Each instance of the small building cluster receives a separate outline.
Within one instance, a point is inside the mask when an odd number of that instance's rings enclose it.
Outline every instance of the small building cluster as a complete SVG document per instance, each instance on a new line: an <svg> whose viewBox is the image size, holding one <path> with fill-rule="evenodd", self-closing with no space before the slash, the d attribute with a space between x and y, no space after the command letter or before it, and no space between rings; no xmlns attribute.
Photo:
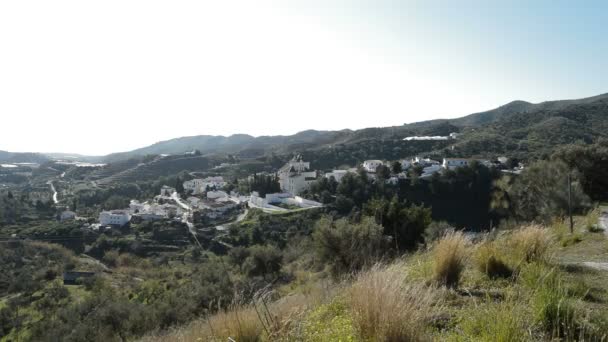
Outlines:
<svg viewBox="0 0 608 342"><path fill-rule="evenodd" d="M297 155L278 171L279 182L282 191L295 195L299 194L303 191L308 189L311 183L315 181L317 177L317 172L310 170L310 162L304 162L301 155Z"/></svg>
<svg viewBox="0 0 608 342"><path fill-rule="evenodd" d="M215 190L223 188L227 184L224 180L222 176L215 177L209 177L202 179L194 179L187 181L183 183L184 190L191 191L193 195L201 194L205 192L209 189L215 189Z"/></svg>

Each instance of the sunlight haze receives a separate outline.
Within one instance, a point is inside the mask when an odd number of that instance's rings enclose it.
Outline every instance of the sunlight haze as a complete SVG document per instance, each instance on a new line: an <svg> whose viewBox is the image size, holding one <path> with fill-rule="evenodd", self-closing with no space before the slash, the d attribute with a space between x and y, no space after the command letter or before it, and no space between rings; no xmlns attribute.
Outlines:
<svg viewBox="0 0 608 342"><path fill-rule="evenodd" d="M167 139L195 135L228 135L240 133L255 135L285 135L308 129L333 130L397 125L436 118L450 118L491 109L514 100L535 102L597 95L608 91L608 50L604 43L608 10L602 3L587 2L586 8L570 9L565 1L544 10L540 1L524 7L527 2L512 2L509 7L471 1L458 7L437 2L356 1L352 2L324 1L118 1L2 1L0 7L0 150L14 151L67 152L97 155L134 149Z"/></svg>

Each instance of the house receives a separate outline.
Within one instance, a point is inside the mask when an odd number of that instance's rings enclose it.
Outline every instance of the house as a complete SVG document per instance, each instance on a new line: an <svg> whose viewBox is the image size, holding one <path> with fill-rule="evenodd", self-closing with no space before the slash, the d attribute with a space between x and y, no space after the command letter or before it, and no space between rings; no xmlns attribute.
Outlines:
<svg viewBox="0 0 608 342"><path fill-rule="evenodd" d="M413 164L425 166L438 165L442 164L439 161L433 160L427 157L428 158L425 158L415 157L412 161Z"/></svg>
<svg viewBox="0 0 608 342"><path fill-rule="evenodd" d="M443 160L442 167L446 169L454 169L454 168L467 166L471 163L472 159L456 158L444 158Z"/></svg>
<svg viewBox="0 0 608 342"><path fill-rule="evenodd" d="M413 162L414 161L405 159L400 162L402 170L408 170L413 164Z"/></svg>
<svg viewBox="0 0 608 342"><path fill-rule="evenodd" d="M218 176L216 177L209 177L202 179L194 179L184 182L183 185L184 189L192 191L193 194L200 194L206 191L208 188L219 189L223 187L227 184L224 180L222 176Z"/></svg>
<svg viewBox="0 0 608 342"><path fill-rule="evenodd" d="M281 190L291 194L296 195L309 188L311 183L316 180L317 176L316 171L310 171L310 163L303 161L301 156L297 155L280 169L279 169L278 173Z"/></svg>
<svg viewBox="0 0 608 342"><path fill-rule="evenodd" d="M60 215L60 219L61 221L72 220L76 218L76 213L72 211L66 210L68 211L63 211Z"/></svg>
<svg viewBox="0 0 608 342"><path fill-rule="evenodd" d="M347 170L334 170L331 172L325 173L324 177L328 179L329 179L332 177L339 183L344 176L350 171Z"/></svg>
<svg viewBox="0 0 608 342"><path fill-rule="evenodd" d="M460 135L460 133L453 132L449 134L449 138L452 139L457 139Z"/></svg>
<svg viewBox="0 0 608 342"><path fill-rule="evenodd" d="M63 284L66 285L79 285L81 279L89 278L94 276L96 274L93 272L86 272L72 271L68 271L63 273Z"/></svg>
<svg viewBox="0 0 608 342"><path fill-rule="evenodd" d="M377 168L381 165L383 165L383 162L380 160L365 160L363 164L363 168L368 172L375 173Z"/></svg>
<svg viewBox="0 0 608 342"><path fill-rule="evenodd" d="M176 190L175 188L165 185L161 187L160 194L162 196L168 197L171 197L174 192L176 192Z"/></svg>
<svg viewBox="0 0 608 342"><path fill-rule="evenodd" d="M110 225L123 226L129 222L131 218L131 214L126 210L113 210L111 211L102 211L99 215L99 221L101 225Z"/></svg>

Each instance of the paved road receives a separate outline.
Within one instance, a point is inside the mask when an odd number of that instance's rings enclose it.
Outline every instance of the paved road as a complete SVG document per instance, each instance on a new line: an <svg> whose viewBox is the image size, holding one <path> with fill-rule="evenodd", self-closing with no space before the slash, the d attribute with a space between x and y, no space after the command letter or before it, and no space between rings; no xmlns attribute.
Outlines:
<svg viewBox="0 0 608 342"><path fill-rule="evenodd" d="M53 193L53 200L56 205L59 201L58 200L58 194L54 186L53 181L48 181L47 184L51 186L50 187Z"/></svg>

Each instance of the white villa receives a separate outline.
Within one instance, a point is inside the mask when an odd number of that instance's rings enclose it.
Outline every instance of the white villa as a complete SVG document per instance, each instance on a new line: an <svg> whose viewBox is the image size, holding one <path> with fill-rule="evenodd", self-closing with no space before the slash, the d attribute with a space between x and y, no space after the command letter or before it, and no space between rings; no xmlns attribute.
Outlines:
<svg viewBox="0 0 608 342"><path fill-rule="evenodd" d="M202 179L195 179L183 182L184 189L192 191L193 194L200 194L206 191L207 187L218 189L222 188L227 184L224 180L222 176L215 177L209 177Z"/></svg>
<svg viewBox="0 0 608 342"><path fill-rule="evenodd" d="M131 218L131 216L129 212L125 210L114 210L110 211L102 211L99 216L99 221L101 225L112 225L123 226L129 222Z"/></svg>
<svg viewBox="0 0 608 342"><path fill-rule="evenodd" d="M368 172L375 173L377 168L381 165L383 165L383 162L380 160L365 160L363 164L363 168Z"/></svg>
<svg viewBox="0 0 608 342"><path fill-rule="evenodd" d="M308 188L312 182L316 180L317 175L316 171L310 171L310 163L302 161L302 157L298 155L282 167L278 172L280 186L282 191L295 195L297 195Z"/></svg>

